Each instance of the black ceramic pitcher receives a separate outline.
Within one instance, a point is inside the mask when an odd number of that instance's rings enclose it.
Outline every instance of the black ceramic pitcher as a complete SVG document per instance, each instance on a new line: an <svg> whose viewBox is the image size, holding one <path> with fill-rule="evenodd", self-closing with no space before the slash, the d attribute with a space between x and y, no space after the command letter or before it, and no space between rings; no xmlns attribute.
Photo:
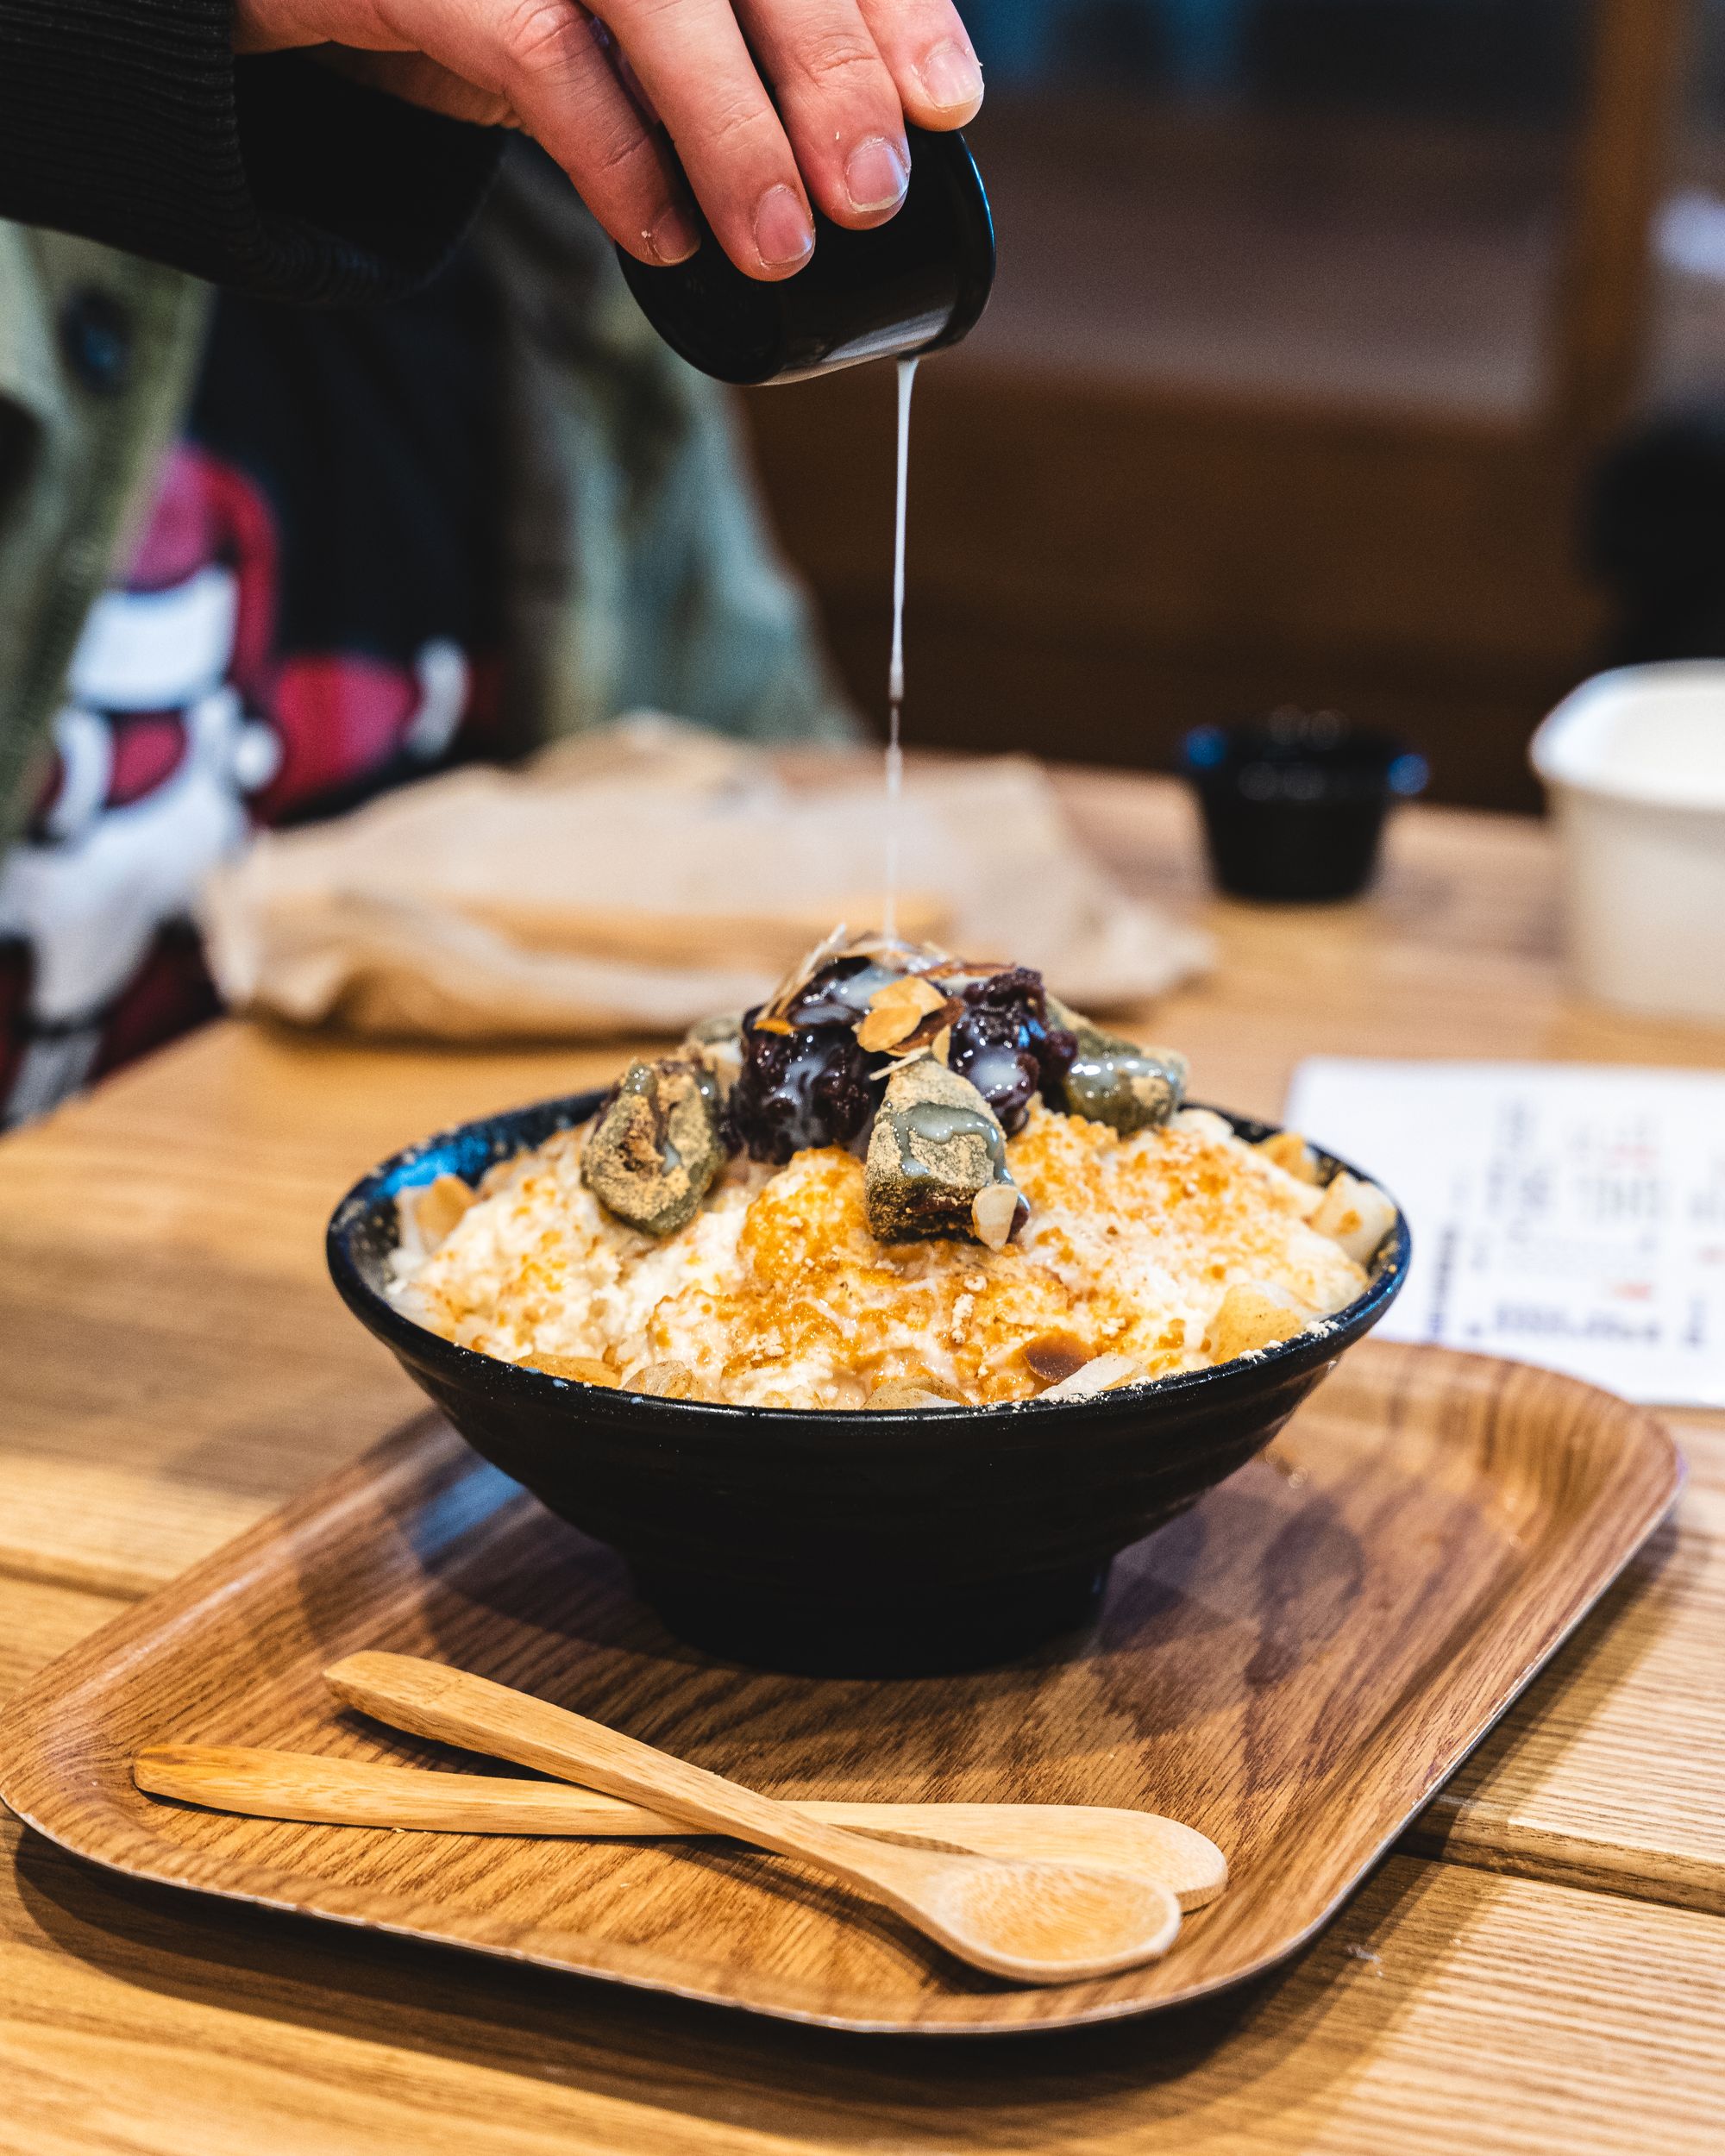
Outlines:
<svg viewBox="0 0 1725 2156"><path fill-rule="evenodd" d="M957 342L973 327L986 304L994 273L994 241L988 202L963 135L908 127L911 167L906 198L892 219L869 230L843 229L815 211L816 247L807 266L788 279L770 283L748 278L731 262L695 210L702 240L696 254L674 267L650 266L618 250L627 283L656 329L681 356L711 376L739 385L791 381L872 359L922 354Z"/></svg>

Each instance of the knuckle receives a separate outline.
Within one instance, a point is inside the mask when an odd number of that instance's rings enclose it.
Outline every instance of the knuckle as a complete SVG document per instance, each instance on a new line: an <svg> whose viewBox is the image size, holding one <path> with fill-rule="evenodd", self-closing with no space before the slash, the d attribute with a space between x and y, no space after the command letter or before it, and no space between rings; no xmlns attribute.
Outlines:
<svg viewBox="0 0 1725 2156"><path fill-rule="evenodd" d="M637 31L658 23L662 18L667 19L672 27L677 27L677 17L685 10L686 0L607 0L603 17L611 29L619 33L631 28Z"/></svg>
<svg viewBox="0 0 1725 2156"><path fill-rule="evenodd" d="M638 129L618 128L591 146L592 177L595 182L615 184L630 181L643 167L643 160L656 181L659 176L651 145L645 135Z"/></svg>
<svg viewBox="0 0 1725 2156"><path fill-rule="evenodd" d="M706 130L713 147L727 150L761 138L764 128L777 127L765 99L753 97L744 90L713 97L705 114Z"/></svg>
<svg viewBox="0 0 1725 2156"><path fill-rule="evenodd" d="M549 67L565 68L575 56L574 41L588 39L584 22L559 0L513 0L500 17L498 37L506 66L523 75L542 76Z"/></svg>
<svg viewBox="0 0 1725 2156"><path fill-rule="evenodd" d="M838 27L817 32L804 41L798 56L811 83L822 89L876 88L884 72L875 46L864 36Z"/></svg>

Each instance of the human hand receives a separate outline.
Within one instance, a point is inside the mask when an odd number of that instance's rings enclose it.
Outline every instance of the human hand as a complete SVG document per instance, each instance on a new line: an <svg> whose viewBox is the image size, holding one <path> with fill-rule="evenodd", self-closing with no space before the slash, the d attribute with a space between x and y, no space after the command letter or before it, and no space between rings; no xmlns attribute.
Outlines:
<svg viewBox="0 0 1725 2156"><path fill-rule="evenodd" d="M836 223L858 229L883 223L900 205L909 165L904 122L938 130L964 125L982 103L982 76L952 0L602 0L602 15L568 0L236 0L235 44L241 53L330 47L322 56L373 85L455 117L529 131L561 166L612 238L644 263L685 260L699 241L676 169L679 162L718 241L740 270L760 279L780 279L800 270L813 246L810 198Z"/></svg>

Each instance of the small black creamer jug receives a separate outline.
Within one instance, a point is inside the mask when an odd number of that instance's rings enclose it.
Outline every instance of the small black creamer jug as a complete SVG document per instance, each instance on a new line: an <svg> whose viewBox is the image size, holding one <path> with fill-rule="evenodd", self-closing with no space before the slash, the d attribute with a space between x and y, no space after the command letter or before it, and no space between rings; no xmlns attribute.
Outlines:
<svg viewBox="0 0 1725 2156"><path fill-rule="evenodd" d="M988 204L974 160L962 134L932 132L907 128L911 161L906 196L894 216L868 231L839 227L815 211L815 248L808 264L789 279L768 283L748 278L732 264L691 204L703 237L696 254L674 267L649 266L618 250L627 284L656 329L681 358L723 382L750 385L794 380L869 360L921 354L956 342L975 325L987 302L994 273L994 240Z"/></svg>

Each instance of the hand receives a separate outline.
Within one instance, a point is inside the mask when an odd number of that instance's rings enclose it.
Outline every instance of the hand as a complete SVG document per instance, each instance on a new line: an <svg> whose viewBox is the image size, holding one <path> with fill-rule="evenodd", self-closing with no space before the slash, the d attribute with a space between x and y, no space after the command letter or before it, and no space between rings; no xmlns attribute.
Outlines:
<svg viewBox="0 0 1725 2156"><path fill-rule="evenodd" d="M981 72L951 0L602 0L602 19L571 0L236 0L235 47L242 53L326 46L325 58L373 85L459 119L524 128L557 160L612 238L643 262L667 264L687 258L699 241L677 175L678 160L719 242L739 268L759 279L787 278L801 267L813 246L809 197L836 223L861 229L885 222L902 200L908 161L904 121L937 130L964 125L982 103Z"/></svg>

